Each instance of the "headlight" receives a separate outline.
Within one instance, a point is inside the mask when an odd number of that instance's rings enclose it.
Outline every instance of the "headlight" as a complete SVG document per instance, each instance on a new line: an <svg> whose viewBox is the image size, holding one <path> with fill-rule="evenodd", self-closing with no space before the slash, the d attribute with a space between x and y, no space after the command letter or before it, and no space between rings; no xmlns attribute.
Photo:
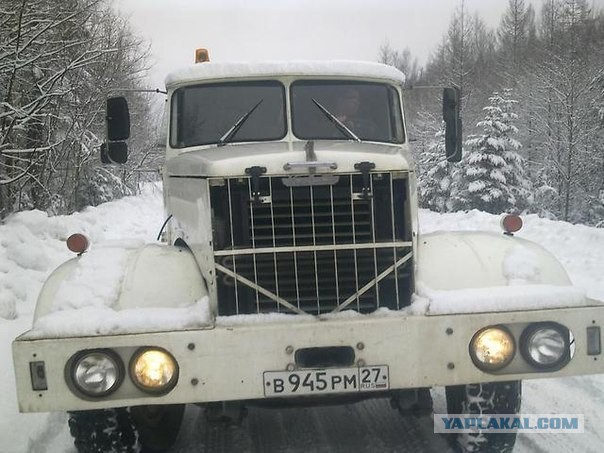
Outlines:
<svg viewBox="0 0 604 453"><path fill-rule="evenodd" d="M92 350L80 352L76 355L71 362L71 370L70 374L72 382L78 391L85 395L93 397L100 397L108 395L115 391L121 384L123 377L123 365L121 359L116 354L109 350Z"/></svg>
<svg viewBox="0 0 604 453"><path fill-rule="evenodd" d="M531 325L525 329L521 337L521 352L524 359L532 365L538 368L550 370L558 369L564 366L570 359L570 333L566 327L556 323L540 323Z"/></svg>
<svg viewBox="0 0 604 453"><path fill-rule="evenodd" d="M516 348L513 336L503 326L495 326L483 329L475 334L470 343L470 354L475 365L483 371L496 371L501 369L508 365L514 357Z"/></svg>
<svg viewBox="0 0 604 453"><path fill-rule="evenodd" d="M175 386L178 379L178 365L173 356L163 349L155 348L142 348L132 358L130 366L130 374L133 381L139 388L145 391L153 393L165 393L171 390Z"/></svg>

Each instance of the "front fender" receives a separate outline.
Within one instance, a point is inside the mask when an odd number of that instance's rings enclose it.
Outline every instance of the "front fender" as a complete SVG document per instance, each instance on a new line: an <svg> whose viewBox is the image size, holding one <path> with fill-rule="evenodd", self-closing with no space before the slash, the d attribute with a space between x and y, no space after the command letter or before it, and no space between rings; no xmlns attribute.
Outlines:
<svg viewBox="0 0 604 453"><path fill-rule="evenodd" d="M205 282L191 252L186 248L155 244L142 245L138 244L101 245L82 255L66 262L53 271L44 284L39 295L34 316L34 331L47 320L54 318L52 323L55 327L63 316L65 323L87 324L91 325L111 322L104 318L116 315L117 323L127 313L130 321L138 317L143 330L146 317L175 316L176 310L201 309L209 314L210 310ZM100 319L88 319L98 315Z"/></svg>
<svg viewBox="0 0 604 453"><path fill-rule="evenodd" d="M417 281L434 290L456 290L460 289L494 287L523 284L566 286L571 285L570 279L562 266L552 254L539 245L522 238L487 232L436 232L421 236L418 242L417 265Z"/></svg>

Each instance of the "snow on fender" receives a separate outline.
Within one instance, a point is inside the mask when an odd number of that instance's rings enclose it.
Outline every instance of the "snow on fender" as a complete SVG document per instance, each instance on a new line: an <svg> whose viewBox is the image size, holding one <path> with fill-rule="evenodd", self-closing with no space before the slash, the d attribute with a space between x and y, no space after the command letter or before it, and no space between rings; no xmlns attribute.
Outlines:
<svg viewBox="0 0 604 453"><path fill-rule="evenodd" d="M411 308L414 313L445 314L557 308L588 305L589 301L583 291L573 287L565 270L552 254L537 244L520 238L486 232L435 232L421 237L418 247L416 294Z"/></svg>
<svg viewBox="0 0 604 453"><path fill-rule="evenodd" d="M212 316L204 280L191 252L185 248L155 244L143 245L140 241L130 242L121 242L98 245L90 251L61 265L49 276L39 295L32 330L27 334L27 338L55 338L75 336L117 334L189 329L207 326L212 323Z"/></svg>
<svg viewBox="0 0 604 453"><path fill-rule="evenodd" d="M537 244L523 239L490 232L438 232L422 235L418 241L417 280L436 290L448 290L529 284L569 286L571 282L565 270L552 254Z"/></svg>

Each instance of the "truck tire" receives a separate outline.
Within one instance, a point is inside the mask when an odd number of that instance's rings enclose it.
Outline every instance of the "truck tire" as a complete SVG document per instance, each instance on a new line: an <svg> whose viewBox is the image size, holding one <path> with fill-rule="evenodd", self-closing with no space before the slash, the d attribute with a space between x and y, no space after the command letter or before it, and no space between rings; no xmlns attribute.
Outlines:
<svg viewBox="0 0 604 453"><path fill-rule="evenodd" d="M74 445L79 453L132 453L140 451L140 446L137 433L128 410L124 408L112 409L70 412L68 421L70 432L74 440Z"/></svg>
<svg viewBox="0 0 604 453"><path fill-rule="evenodd" d="M78 453L159 453L167 451L175 442L182 420L184 412L184 405L166 405L162 406L146 406L74 412L69 413L69 427Z"/></svg>
<svg viewBox="0 0 604 453"><path fill-rule="evenodd" d="M521 381L509 381L505 382L474 384L446 387L447 410L449 414L469 414L473 415L504 414L516 414L520 412L521 398ZM507 453L512 452L516 439L516 433L456 433L451 435L449 439L455 452L472 452Z"/></svg>

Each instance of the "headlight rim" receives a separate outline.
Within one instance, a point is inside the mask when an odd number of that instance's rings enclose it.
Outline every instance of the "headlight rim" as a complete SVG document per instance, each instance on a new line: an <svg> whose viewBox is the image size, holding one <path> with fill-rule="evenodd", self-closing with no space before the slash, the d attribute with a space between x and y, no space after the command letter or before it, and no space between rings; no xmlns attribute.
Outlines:
<svg viewBox="0 0 604 453"><path fill-rule="evenodd" d="M111 349L107 348L93 348L79 351L72 355L66 364L65 371L67 385L76 395L85 399L96 400L112 395L121 387L124 381L126 374L124 362L118 353ZM111 387L102 393L96 393L88 391L78 384L75 373L77 366L85 356L96 354L105 354L116 366L117 374L117 379Z"/></svg>
<svg viewBox="0 0 604 453"><path fill-rule="evenodd" d="M507 326L499 324L484 327L476 331L473 335L469 343L469 351L471 359L475 366L480 370L487 373L496 373L502 370L511 364L515 357L518 351L518 347L516 339L508 327ZM491 365L480 361L476 355L474 344L477 337L482 333L491 329L497 329L507 334L511 340L512 348L512 352L507 360L497 365Z"/></svg>
<svg viewBox="0 0 604 453"><path fill-rule="evenodd" d="M178 382L180 373L180 366L174 355L167 350L161 347L151 346L144 346L137 349L133 354L130 360L128 368L130 380L138 389L148 394L158 396L164 395L172 391L176 386ZM159 351L168 355L174 363L175 367L175 371L169 382L164 387L156 388L148 387L139 382L136 376L135 367L137 359L147 351Z"/></svg>
<svg viewBox="0 0 604 453"><path fill-rule="evenodd" d="M522 357L529 365L538 370L552 372L557 371L565 367L570 361L572 357L571 350L571 331L565 326L553 321L547 321L543 322L538 322L530 324L524 329L520 337L520 352ZM565 349L564 353L559 360L551 364L543 364L533 359L529 351L529 340L537 331L549 328L558 331L564 339L565 343Z"/></svg>

